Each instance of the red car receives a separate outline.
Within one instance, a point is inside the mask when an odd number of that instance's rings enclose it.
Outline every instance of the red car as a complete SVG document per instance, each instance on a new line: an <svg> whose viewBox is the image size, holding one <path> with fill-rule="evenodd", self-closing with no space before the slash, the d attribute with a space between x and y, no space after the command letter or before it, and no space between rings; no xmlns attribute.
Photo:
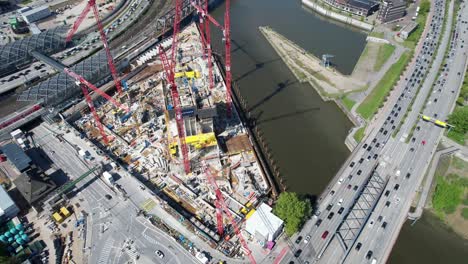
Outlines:
<svg viewBox="0 0 468 264"><path fill-rule="evenodd" d="M322 235L322 239L324 239L328 236L329 232L330 231L325 231Z"/></svg>
<svg viewBox="0 0 468 264"><path fill-rule="evenodd" d="M426 141L424 139L422 142L422 145L425 145L426 143Z"/></svg>

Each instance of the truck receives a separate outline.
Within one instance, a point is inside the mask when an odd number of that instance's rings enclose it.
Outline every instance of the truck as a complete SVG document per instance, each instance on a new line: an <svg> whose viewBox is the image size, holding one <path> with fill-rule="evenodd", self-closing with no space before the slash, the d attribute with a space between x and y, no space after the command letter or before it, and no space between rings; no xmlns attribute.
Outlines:
<svg viewBox="0 0 468 264"><path fill-rule="evenodd" d="M106 171L104 173L103 171L103 176L106 183L112 186L113 185L115 184L115 181L111 173L110 173Z"/></svg>

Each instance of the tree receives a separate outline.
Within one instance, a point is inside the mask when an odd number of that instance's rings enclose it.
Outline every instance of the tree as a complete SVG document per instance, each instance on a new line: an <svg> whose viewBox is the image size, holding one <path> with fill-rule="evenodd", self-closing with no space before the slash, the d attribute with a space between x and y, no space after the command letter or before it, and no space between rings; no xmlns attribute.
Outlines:
<svg viewBox="0 0 468 264"><path fill-rule="evenodd" d="M468 106L464 106L462 107L457 107L449 117L448 120L449 124L454 126L453 130L458 133L465 135L468 131Z"/></svg>
<svg viewBox="0 0 468 264"><path fill-rule="evenodd" d="M285 222L285 231L288 236L290 236L297 232L307 218L311 212L311 208L309 202L304 200L301 200L296 193L290 192L284 192L280 194L274 209L274 213Z"/></svg>

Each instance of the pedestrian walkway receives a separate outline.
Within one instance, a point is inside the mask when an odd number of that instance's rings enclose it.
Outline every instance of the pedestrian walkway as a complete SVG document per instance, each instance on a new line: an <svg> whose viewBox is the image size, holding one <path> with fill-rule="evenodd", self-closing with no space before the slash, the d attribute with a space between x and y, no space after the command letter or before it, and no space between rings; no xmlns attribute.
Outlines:
<svg viewBox="0 0 468 264"><path fill-rule="evenodd" d="M100 255L98 262L100 264L105 264L108 262L114 241L112 238L108 238L110 239L107 239L99 255Z"/></svg>

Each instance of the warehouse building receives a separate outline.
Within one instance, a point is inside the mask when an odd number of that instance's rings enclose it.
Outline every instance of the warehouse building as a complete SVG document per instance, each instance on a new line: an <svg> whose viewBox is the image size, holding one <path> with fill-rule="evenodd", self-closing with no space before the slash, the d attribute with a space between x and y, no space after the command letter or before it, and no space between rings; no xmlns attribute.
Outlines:
<svg viewBox="0 0 468 264"><path fill-rule="evenodd" d="M31 9L25 10L22 12L21 13L24 19L27 23L32 23L45 18L49 17L51 14L51 13L48 6L39 6L39 7Z"/></svg>
<svg viewBox="0 0 468 264"><path fill-rule="evenodd" d="M11 219L17 215L19 211L19 209L3 187L4 186L0 185L0 224L5 222Z"/></svg>
<svg viewBox="0 0 468 264"><path fill-rule="evenodd" d="M30 166L32 162L32 161L22 148L21 148L15 143L10 143L5 145L0 149L5 155L10 164L20 173L26 171Z"/></svg>

